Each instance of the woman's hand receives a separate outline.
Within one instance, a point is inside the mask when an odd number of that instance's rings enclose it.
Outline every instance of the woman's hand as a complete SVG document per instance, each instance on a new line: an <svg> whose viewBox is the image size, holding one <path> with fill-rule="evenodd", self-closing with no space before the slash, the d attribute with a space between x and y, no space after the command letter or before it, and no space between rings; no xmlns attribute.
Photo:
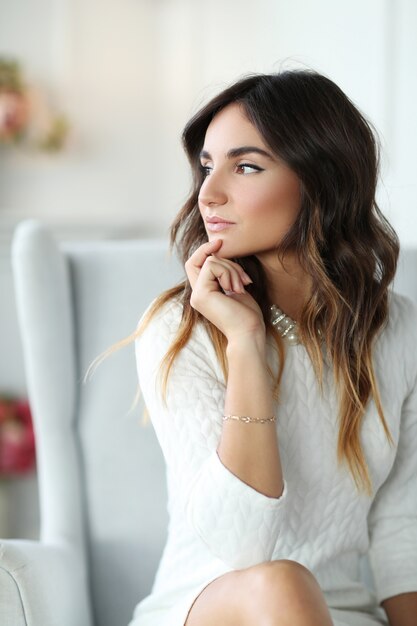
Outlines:
<svg viewBox="0 0 417 626"><path fill-rule="evenodd" d="M189 258L185 264L185 269L192 288L192 293L190 301L191 306L198 311L218 328L227 338L229 342L238 338L240 339L246 336L265 339L265 326L261 310L257 303L249 293L245 291L244 286L252 282L250 278L238 264L226 258L219 258L214 254L219 251L223 242L220 238L201 245Z"/></svg>

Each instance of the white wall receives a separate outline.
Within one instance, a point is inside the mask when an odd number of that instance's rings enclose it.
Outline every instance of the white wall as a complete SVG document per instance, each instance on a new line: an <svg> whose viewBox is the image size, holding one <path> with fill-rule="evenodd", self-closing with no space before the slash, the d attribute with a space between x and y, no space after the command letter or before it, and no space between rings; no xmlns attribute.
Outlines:
<svg viewBox="0 0 417 626"><path fill-rule="evenodd" d="M389 156L391 167L388 178L388 189L391 201L394 223L400 235L401 240L405 246L415 246L417 241L417 158L416 154L417 136L417 116L416 112L417 92L417 3L412 0L397 0L390 3L391 23L390 35L392 40L389 76L386 86L386 97L389 114L387 131L389 135Z"/></svg>
<svg viewBox="0 0 417 626"><path fill-rule="evenodd" d="M107 224L112 231L164 235L188 191L189 179L187 165L180 144L180 132L189 115L207 98L237 76L250 71L272 71L302 63L323 72L336 81L376 125L382 136L385 151L384 176L386 190L381 190L381 201L405 245L417 245L414 168L416 163L413 147L417 139L417 124L412 107L417 94L416 49L417 4L411 0L351 0L345 3L328 0L210 0L75 0L18 0L0 3L0 53L16 54L23 62L29 79L43 87L53 102L67 110L75 127L68 151L55 157L0 152L0 220L12 222L28 214L65 224L71 221L87 225Z"/></svg>

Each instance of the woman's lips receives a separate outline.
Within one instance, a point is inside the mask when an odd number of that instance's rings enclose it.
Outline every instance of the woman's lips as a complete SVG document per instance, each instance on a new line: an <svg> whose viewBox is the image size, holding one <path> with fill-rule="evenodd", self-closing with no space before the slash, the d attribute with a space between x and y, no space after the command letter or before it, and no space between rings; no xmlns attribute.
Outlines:
<svg viewBox="0 0 417 626"><path fill-rule="evenodd" d="M235 225L234 223L224 222L207 222L206 224L207 230L212 231L214 232L223 230L231 226Z"/></svg>

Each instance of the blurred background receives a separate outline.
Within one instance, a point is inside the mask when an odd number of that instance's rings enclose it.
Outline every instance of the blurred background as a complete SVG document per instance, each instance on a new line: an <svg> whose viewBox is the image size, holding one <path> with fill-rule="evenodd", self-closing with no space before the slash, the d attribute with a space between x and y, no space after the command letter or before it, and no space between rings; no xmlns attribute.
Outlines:
<svg viewBox="0 0 417 626"><path fill-rule="evenodd" d="M22 402L27 391L18 330L10 263L10 242L17 223L28 216L42 220L60 240L153 237L168 237L169 226L188 193L190 178L180 139L183 126L201 104L236 78L251 72L270 72L297 67L313 68L334 80L375 125L382 143L382 175L378 195L380 206L397 230L403 247L417 248L417 202L416 198L417 90L417 3L412 0L255 0L35 0L0 0L0 425L12 422L10 398ZM36 469L26 459L15 472L0 471L0 536L39 538Z"/></svg>

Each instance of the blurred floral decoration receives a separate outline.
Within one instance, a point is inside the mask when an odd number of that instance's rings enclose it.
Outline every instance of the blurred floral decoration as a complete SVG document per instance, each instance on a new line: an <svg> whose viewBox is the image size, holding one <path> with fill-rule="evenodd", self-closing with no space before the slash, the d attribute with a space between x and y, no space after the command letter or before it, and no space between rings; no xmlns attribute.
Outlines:
<svg viewBox="0 0 417 626"><path fill-rule="evenodd" d="M19 476L32 472L35 468L36 463L34 430L32 420L31 411L27 400L3 395L0 398L0 479Z"/></svg>
<svg viewBox="0 0 417 626"><path fill-rule="evenodd" d="M0 145L14 145L21 144L37 148L44 151L57 152L64 147L69 129L69 123L65 115L52 113L40 91L34 87L28 85L24 82L20 65L16 60L7 59L0 56Z"/></svg>

